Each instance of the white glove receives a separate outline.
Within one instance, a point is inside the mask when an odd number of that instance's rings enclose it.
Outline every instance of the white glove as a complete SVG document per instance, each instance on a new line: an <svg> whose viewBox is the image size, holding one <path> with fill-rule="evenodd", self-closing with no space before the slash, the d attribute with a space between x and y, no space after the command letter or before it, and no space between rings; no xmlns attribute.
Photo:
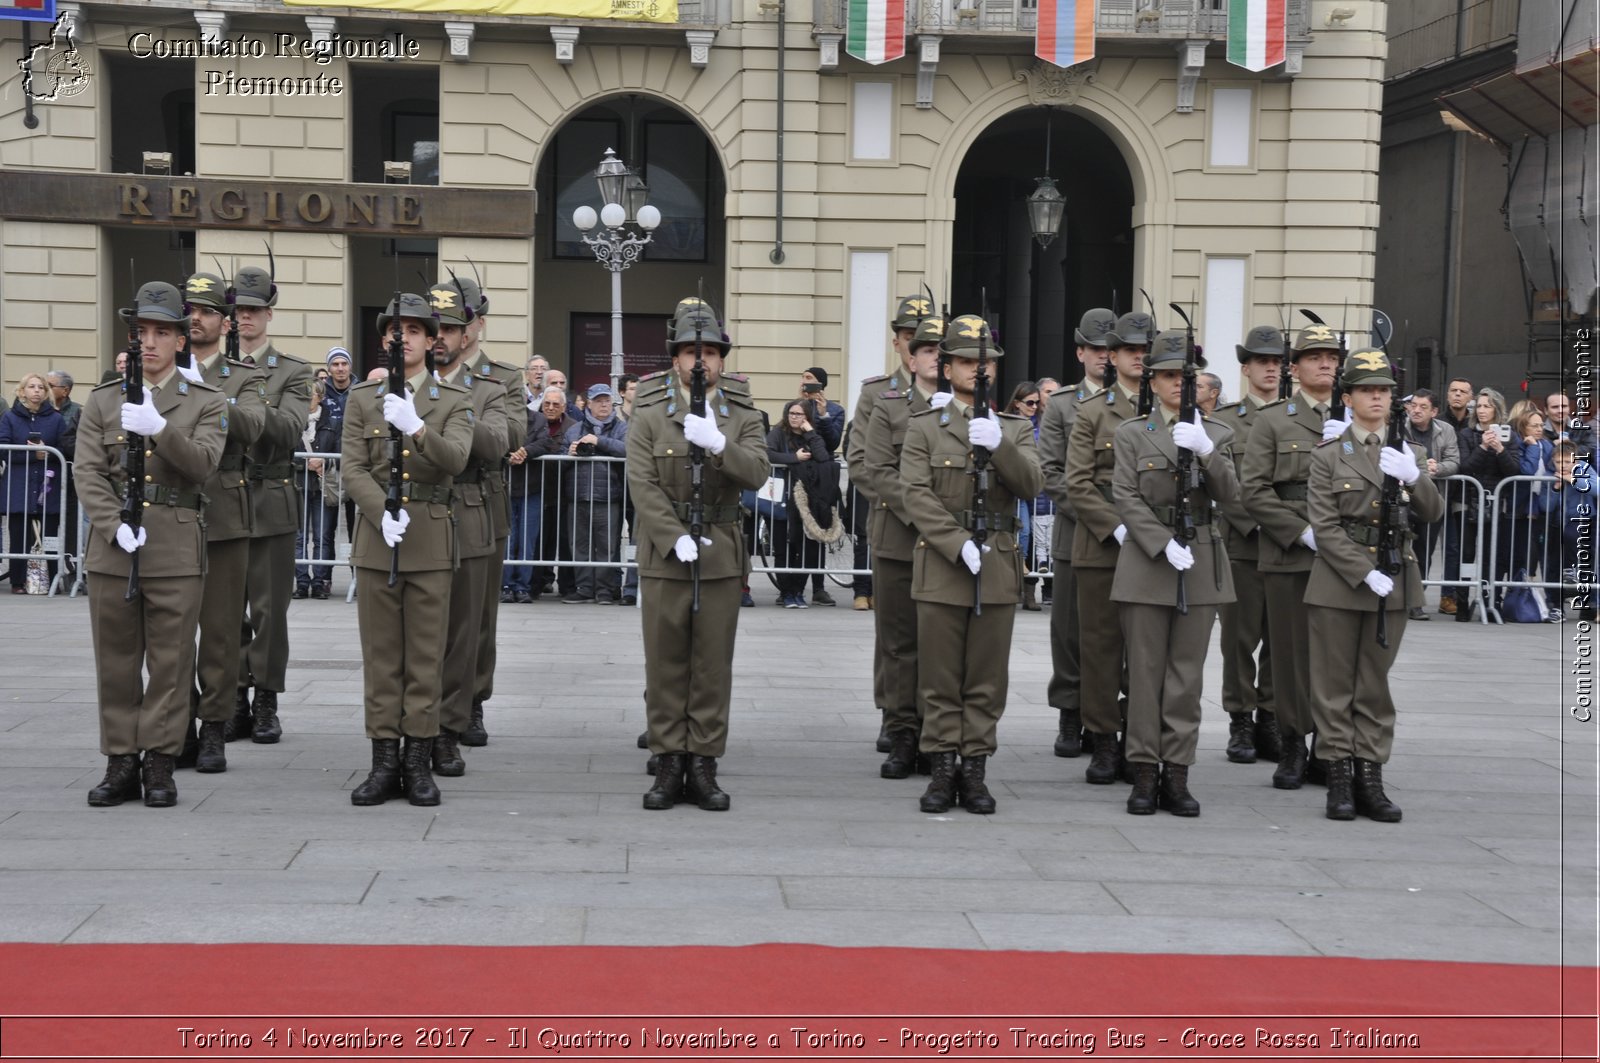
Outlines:
<svg viewBox="0 0 1600 1063"><path fill-rule="evenodd" d="M1313 552L1317 551L1317 546L1312 528L1308 525L1302 532L1297 540Z"/></svg>
<svg viewBox="0 0 1600 1063"><path fill-rule="evenodd" d="M1394 588L1393 578L1374 568L1364 578L1365 585L1381 598L1388 597Z"/></svg>
<svg viewBox="0 0 1600 1063"><path fill-rule="evenodd" d="M128 553L131 554L144 545L147 537L145 529L141 526L136 533L130 525L123 523L117 528L116 537L118 545Z"/></svg>
<svg viewBox="0 0 1600 1063"><path fill-rule="evenodd" d="M726 437L716 426L714 413L708 410L707 415L703 418L690 413L685 416L683 427L685 437L691 444L701 447L714 455L719 455L724 451L726 444Z"/></svg>
<svg viewBox="0 0 1600 1063"><path fill-rule="evenodd" d="M191 355L191 362L189 366L185 366L181 364L176 365L177 372L191 383L203 383L203 374L195 360Z"/></svg>
<svg viewBox="0 0 1600 1063"><path fill-rule="evenodd" d="M1325 422L1322 429L1322 440L1326 442L1340 437L1349 427L1349 421L1335 419L1331 416Z"/></svg>
<svg viewBox="0 0 1600 1063"><path fill-rule="evenodd" d="M144 401L140 403L124 402L121 409L121 426L125 431L149 437L158 435L166 426L166 420L155 410L152 393L145 387L144 392Z"/></svg>
<svg viewBox="0 0 1600 1063"><path fill-rule="evenodd" d="M1196 412L1193 423L1175 422L1172 428L1172 437L1177 446L1190 451L1197 456L1203 458L1211 454L1214 449L1214 444L1203 427L1200 413Z"/></svg>
<svg viewBox="0 0 1600 1063"><path fill-rule="evenodd" d="M999 422L991 412L981 416L973 416L968 423L968 436L970 445L992 451L999 448L1003 440L1003 436Z"/></svg>
<svg viewBox="0 0 1600 1063"><path fill-rule="evenodd" d="M1113 530L1113 536L1120 547L1125 542L1127 535L1127 530L1125 524L1120 524Z"/></svg>
<svg viewBox="0 0 1600 1063"><path fill-rule="evenodd" d="M973 574L978 574L981 567L981 554L990 552L992 548L987 545L983 546L981 552L976 541L969 540L962 546L960 555L962 560Z"/></svg>
<svg viewBox="0 0 1600 1063"><path fill-rule="evenodd" d="M932 409L941 409L951 401L953 397L953 392L936 392L929 398L929 404Z"/></svg>
<svg viewBox="0 0 1600 1063"><path fill-rule="evenodd" d="M1192 568L1194 564L1194 556L1191 548L1179 544L1176 539L1172 539L1165 545L1165 554L1167 562L1177 571L1182 572Z"/></svg>
<svg viewBox="0 0 1600 1063"><path fill-rule="evenodd" d="M417 414L413 395L408 391L405 395L393 394L386 394L383 399L383 408L384 420L404 434L413 435L423 428L422 418Z"/></svg>
<svg viewBox="0 0 1600 1063"><path fill-rule="evenodd" d="M713 544L711 539L701 537L699 545L697 545L693 536L686 534L680 536L675 543L674 551L679 560L685 563L692 563L698 559L701 545L708 547Z"/></svg>
<svg viewBox="0 0 1600 1063"><path fill-rule="evenodd" d="M403 507L399 512L399 518L391 517L386 510L381 514L381 522L382 534L386 544L392 548L397 547L403 538L409 524L409 514Z"/></svg>
<svg viewBox="0 0 1600 1063"><path fill-rule="evenodd" d="M1379 466L1383 473L1394 477L1405 485L1413 484L1420 477L1420 468L1408 446L1400 451L1390 447L1382 447L1379 456Z"/></svg>

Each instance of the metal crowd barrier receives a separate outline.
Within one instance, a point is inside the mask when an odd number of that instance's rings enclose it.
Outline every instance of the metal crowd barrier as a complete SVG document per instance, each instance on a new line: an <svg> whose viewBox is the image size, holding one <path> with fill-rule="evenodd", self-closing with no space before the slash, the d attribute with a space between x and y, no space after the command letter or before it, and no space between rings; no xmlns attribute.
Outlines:
<svg viewBox="0 0 1600 1063"><path fill-rule="evenodd" d="M67 543L71 530L63 535L61 524L68 508L66 504L71 468L63 453L54 447L23 444L0 444L0 462L4 463L4 475L0 477L0 506L5 518L0 524L4 537L0 558L7 562L8 576L20 565L21 586L33 593L56 594L66 578L68 557ZM27 477L19 504L14 506L12 497L18 472ZM42 585L28 567L37 561L47 566ZM38 484L34 483L34 471L40 472Z"/></svg>
<svg viewBox="0 0 1600 1063"><path fill-rule="evenodd" d="M1491 603L1484 561L1486 543L1483 516L1489 495L1482 484L1470 476L1459 474L1433 480L1447 502L1443 519L1420 527L1421 535L1412 546L1423 566L1422 579L1423 586L1440 588L1442 600L1446 591L1456 587L1465 591L1465 602L1457 608L1478 609L1480 623L1489 623ZM1430 573L1435 559L1439 561L1440 577L1431 579Z"/></svg>
<svg viewBox="0 0 1600 1063"><path fill-rule="evenodd" d="M1549 475L1518 475L1505 478L1496 487L1484 516L1493 515L1489 555L1492 562L1487 588L1489 603L1485 611L1501 623L1499 605L1505 591L1516 587L1540 590L1548 615L1561 614L1566 596L1590 592L1594 580L1592 554L1587 573L1578 569L1584 558L1572 558L1569 566L1563 550L1564 508L1552 487L1561 481ZM1575 490L1569 484L1563 490Z"/></svg>

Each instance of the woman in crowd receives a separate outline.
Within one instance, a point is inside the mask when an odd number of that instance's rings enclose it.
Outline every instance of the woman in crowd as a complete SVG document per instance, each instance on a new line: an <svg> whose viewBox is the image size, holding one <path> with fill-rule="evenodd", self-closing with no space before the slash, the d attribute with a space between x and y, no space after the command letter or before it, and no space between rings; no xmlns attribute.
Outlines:
<svg viewBox="0 0 1600 1063"><path fill-rule="evenodd" d="M1461 474L1471 476L1482 485L1487 496L1491 496L1495 488L1505 477L1518 475L1521 469L1522 441L1509 425L1504 397L1493 388L1482 388L1478 394L1472 421L1460 431ZM1470 600L1465 588L1457 588L1455 594L1458 603L1456 618L1460 623L1471 620ZM1475 532L1470 523L1462 544L1462 563L1476 560L1471 554L1475 548ZM1491 529L1486 526L1482 529L1485 551L1488 547ZM1475 515L1476 507L1468 507L1469 520ZM1480 580L1485 575L1480 564Z"/></svg>
<svg viewBox="0 0 1600 1063"><path fill-rule="evenodd" d="M785 501L789 515L788 521L773 521L773 560L784 568L821 568L822 546L805 535L801 507L793 496L796 484L801 483L810 503L816 487L821 485L824 467L834 470L834 483L837 484L837 468L823 438L807 414L808 404L797 399L785 403L781 422L769 431L766 442L769 459L774 467L774 474L785 478ZM784 573L777 576L781 604L786 608L808 608L804 595L806 580L804 573Z"/></svg>
<svg viewBox="0 0 1600 1063"><path fill-rule="evenodd" d="M1031 502L1018 502L1019 546L1027 574L1034 572L1042 558L1048 558L1051 528L1054 518L1054 502L1043 491ZM1004 412L1029 420L1037 443L1042 411L1040 385L1032 381L1023 381L1016 388ZM1022 607L1028 611L1040 611L1040 605L1036 595L1037 580L1025 576L1022 585Z"/></svg>
<svg viewBox="0 0 1600 1063"><path fill-rule="evenodd" d="M43 374L27 373L18 385L14 405L0 417L0 444L32 445L36 450L0 452L0 460L5 461L4 500L7 516L8 550L15 555L29 552L38 544L40 531L46 536L56 536L65 488L62 460L54 457L44 448L60 449L65 425L61 415L47 398L48 387ZM14 556L8 565L12 594L26 594L26 558ZM48 565L52 582L56 574L56 564Z"/></svg>

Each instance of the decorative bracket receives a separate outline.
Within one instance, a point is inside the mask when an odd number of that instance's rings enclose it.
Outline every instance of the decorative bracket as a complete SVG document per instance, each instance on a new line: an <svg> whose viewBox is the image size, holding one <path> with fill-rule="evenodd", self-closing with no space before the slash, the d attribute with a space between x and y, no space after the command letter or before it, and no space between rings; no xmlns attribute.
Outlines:
<svg viewBox="0 0 1600 1063"><path fill-rule="evenodd" d="M819 71L834 71L838 68L840 57L840 48L844 35L840 33L825 32L816 34L819 51Z"/></svg>
<svg viewBox="0 0 1600 1063"><path fill-rule="evenodd" d="M71 43L76 43L79 31L85 27L87 23L86 15L80 3L61 3L56 6L57 20Z"/></svg>
<svg viewBox="0 0 1600 1063"><path fill-rule="evenodd" d="M685 35L689 49L691 65L697 68L705 68L709 62L709 53L714 43L717 34L716 30L686 30Z"/></svg>
<svg viewBox="0 0 1600 1063"><path fill-rule="evenodd" d="M475 35L475 22L445 21L444 28L449 40L449 55L455 62L467 62L470 57L470 47Z"/></svg>
<svg viewBox="0 0 1600 1063"><path fill-rule="evenodd" d="M336 31L337 21L336 17L307 15L304 19L314 47L326 47L331 45L332 35Z"/></svg>
<svg viewBox="0 0 1600 1063"><path fill-rule="evenodd" d="M1286 77L1294 77L1302 73L1303 61L1306 49L1306 41L1288 41L1286 47L1286 56L1282 72Z"/></svg>
<svg viewBox="0 0 1600 1063"><path fill-rule="evenodd" d="M1035 106L1069 107L1076 105L1085 87L1095 82L1098 63L1092 60L1065 69L1039 59L1032 67L1015 73L1014 79L1027 84L1030 103Z"/></svg>
<svg viewBox="0 0 1600 1063"><path fill-rule="evenodd" d="M935 77L940 56L941 36L924 34L917 37L918 59L915 106L920 109L932 109L933 99Z"/></svg>
<svg viewBox="0 0 1600 1063"><path fill-rule="evenodd" d="M554 44L556 61L564 65L571 64L575 57L575 46L579 38L580 32L579 27L555 26L550 26L550 33Z"/></svg>
<svg viewBox="0 0 1600 1063"><path fill-rule="evenodd" d="M1178 44L1178 77L1176 111L1180 113L1189 113L1193 111L1196 88L1205 67L1207 40L1186 40Z"/></svg>
<svg viewBox="0 0 1600 1063"><path fill-rule="evenodd" d="M223 11L196 11L193 16L200 28L202 42L212 45L219 46L226 37L229 18L228 13Z"/></svg>

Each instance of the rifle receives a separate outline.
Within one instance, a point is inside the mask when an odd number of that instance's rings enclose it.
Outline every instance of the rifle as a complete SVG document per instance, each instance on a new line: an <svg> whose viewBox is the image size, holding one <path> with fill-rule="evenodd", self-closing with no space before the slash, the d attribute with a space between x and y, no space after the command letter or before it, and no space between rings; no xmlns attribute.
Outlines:
<svg viewBox="0 0 1600 1063"><path fill-rule="evenodd" d="M1189 546L1198 538L1193 509L1193 492L1200 487L1200 473L1191 450L1179 446L1177 450L1176 485L1177 495L1174 510L1174 539L1182 546ZM1198 372L1193 324L1177 302L1168 305L1184 322L1186 329L1185 354L1178 417L1181 423L1194 423L1197 407L1196 389ZM1176 603L1179 615L1188 615L1185 573L1179 570ZM1214 567L1220 584L1220 567Z"/></svg>
<svg viewBox="0 0 1600 1063"><path fill-rule="evenodd" d="M1399 578L1403 572L1405 535L1409 532L1409 508L1402 486L1396 477L1385 474L1381 490L1376 568L1392 578ZM1405 447L1403 432L1406 416L1402 397L1404 377L1402 368L1390 361L1396 384L1392 391L1385 446L1404 452ZM1387 648L1386 599L1380 600L1376 624L1376 638L1380 647Z"/></svg>
<svg viewBox="0 0 1600 1063"><path fill-rule="evenodd" d="M228 334L225 343L225 359L237 362L240 352L236 308L236 289L233 278L234 275L223 270L220 261L214 257L220 274L229 278L225 294L225 303L227 307L229 326Z"/></svg>
<svg viewBox="0 0 1600 1063"><path fill-rule="evenodd" d="M126 474L126 490L120 520L131 528L136 537L141 528L145 497L145 440L141 435L128 431L121 463ZM137 289L133 316L130 320L124 377L124 401L144 402L142 362L142 345L139 334ZM131 553L129 579L124 601L132 601L140 596L139 553L137 548ZM130 262L130 276L135 275Z"/></svg>
<svg viewBox="0 0 1600 1063"><path fill-rule="evenodd" d="M941 393L951 391L946 371L946 365L944 357L938 357L937 362L936 391ZM940 311L941 317L947 330L950 326L951 320L949 303L941 303ZM950 282L947 274L946 293L949 294Z"/></svg>
<svg viewBox="0 0 1600 1063"><path fill-rule="evenodd" d="M697 287L697 296L701 298L702 306L695 311L694 364L690 374L690 413L701 418L706 417L706 371L703 360L702 332L705 313L703 309L703 281ZM705 453L699 445L690 444L691 494L689 508L689 534L697 552L700 547L704 524L704 485L703 480ZM700 608L700 565L697 555L691 566L692 593L691 612L698 613Z"/></svg>
<svg viewBox="0 0 1600 1063"><path fill-rule="evenodd" d="M989 532L987 506L989 449L979 446L972 446L974 483L971 507L972 517L972 541L977 545L980 570L974 574L974 616L982 616L982 592L981 569L982 557ZM978 363L974 383L972 417L989 416L990 403L987 342L987 301L986 288L981 291Z"/></svg>
<svg viewBox="0 0 1600 1063"><path fill-rule="evenodd" d="M404 396L406 392L404 341L400 324L401 292L397 289L394 295L394 318L389 322L391 331L386 344L388 393ZM384 508L391 519L398 520L403 508L402 486L404 479L404 437L398 428L391 424L389 432L389 477ZM400 570L399 545L392 548L388 587L394 587L398 583Z"/></svg>
<svg viewBox="0 0 1600 1063"><path fill-rule="evenodd" d="M1102 378L1101 385L1106 394L1106 406L1115 406L1116 394L1114 387L1118 378L1117 371L1108 349L1106 362L1102 370ZM1110 309L1115 318L1117 314L1118 292L1113 289Z"/></svg>
<svg viewBox="0 0 1600 1063"><path fill-rule="evenodd" d="M1153 411L1154 401L1151 380L1151 372L1146 359L1141 371L1141 380L1137 411L1138 417L1147 417ZM1155 330L1156 307L1148 292L1141 288L1140 291L1151 308L1151 329ZM1150 335L1148 347L1153 350L1155 337Z"/></svg>
<svg viewBox="0 0 1600 1063"><path fill-rule="evenodd" d="M1283 400L1289 398L1292 393L1293 382L1291 374L1292 360L1292 346L1287 321L1287 316L1280 306L1280 318L1282 342L1282 347L1280 369L1280 379L1278 385L1278 399Z"/></svg>

